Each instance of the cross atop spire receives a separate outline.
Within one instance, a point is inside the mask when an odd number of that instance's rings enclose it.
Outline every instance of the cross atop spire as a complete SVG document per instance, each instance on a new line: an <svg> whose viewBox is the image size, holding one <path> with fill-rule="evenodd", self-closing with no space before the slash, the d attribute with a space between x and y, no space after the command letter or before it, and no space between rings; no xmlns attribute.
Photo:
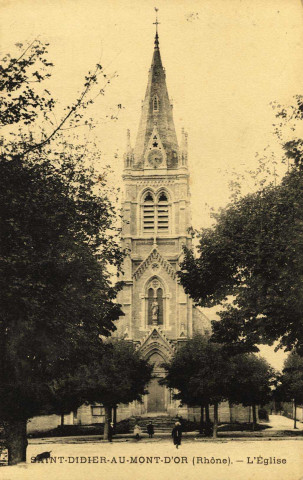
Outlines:
<svg viewBox="0 0 303 480"><path fill-rule="evenodd" d="M156 29L155 42L154 41L155 45L155 49L158 49L159 47L159 43L158 28L158 24L159 26L160 22L158 22L158 10L160 10L156 7L153 9L155 9L156 15L156 21L152 23L155 25L156 25Z"/></svg>
<svg viewBox="0 0 303 480"><path fill-rule="evenodd" d="M134 152L134 163L138 168L143 168L145 164L149 150L157 148L156 142L162 145L164 158L168 169L177 168L179 150L172 113L172 106L169 97L166 84L166 75L162 64L158 36L158 9L155 7L156 15L156 20L154 23L156 26L155 47L153 53L151 65L149 70L148 81L145 97L142 104L141 117Z"/></svg>

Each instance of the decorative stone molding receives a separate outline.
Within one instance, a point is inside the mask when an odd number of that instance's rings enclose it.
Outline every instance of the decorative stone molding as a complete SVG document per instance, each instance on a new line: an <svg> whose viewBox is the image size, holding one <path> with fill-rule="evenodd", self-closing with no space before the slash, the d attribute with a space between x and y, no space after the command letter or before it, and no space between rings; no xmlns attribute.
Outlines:
<svg viewBox="0 0 303 480"><path fill-rule="evenodd" d="M154 272L158 272L160 267L158 263L157 262L153 262L155 263L152 263L151 267L153 271Z"/></svg>
<svg viewBox="0 0 303 480"><path fill-rule="evenodd" d="M161 265L170 276L174 279L177 277L173 268L168 261L163 258L156 247L154 247L148 256L138 267L133 274L133 278L137 281L140 277L146 270L151 264L157 263Z"/></svg>
<svg viewBox="0 0 303 480"><path fill-rule="evenodd" d="M138 348L145 358L149 357L153 352L158 352L163 355L167 358L171 358L175 351L175 347L172 342L168 339L162 330L158 327L153 327L143 338L137 348Z"/></svg>
<svg viewBox="0 0 303 480"><path fill-rule="evenodd" d="M142 186L155 187L165 186L169 185L173 185L175 184L175 180L164 180L161 179L157 180L140 180L136 182L136 185Z"/></svg>

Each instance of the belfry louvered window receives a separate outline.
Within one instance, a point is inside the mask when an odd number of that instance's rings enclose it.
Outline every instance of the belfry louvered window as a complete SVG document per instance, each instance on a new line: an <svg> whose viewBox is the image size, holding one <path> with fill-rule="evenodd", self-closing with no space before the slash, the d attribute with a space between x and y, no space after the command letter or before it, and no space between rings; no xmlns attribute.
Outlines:
<svg viewBox="0 0 303 480"><path fill-rule="evenodd" d="M168 199L165 193L163 192L159 195L157 205L157 228L159 232L167 232L169 229L169 214Z"/></svg>
<svg viewBox="0 0 303 480"><path fill-rule="evenodd" d="M144 232L150 232L154 231L155 225L155 209L154 200L152 195L149 191L145 196L144 198L143 207L143 228Z"/></svg>
<svg viewBox="0 0 303 480"><path fill-rule="evenodd" d="M143 198L142 207L142 229L144 233L149 233L155 234L168 233L170 226L170 214L169 216L170 208L167 193L162 191L156 195L149 191L144 194Z"/></svg>

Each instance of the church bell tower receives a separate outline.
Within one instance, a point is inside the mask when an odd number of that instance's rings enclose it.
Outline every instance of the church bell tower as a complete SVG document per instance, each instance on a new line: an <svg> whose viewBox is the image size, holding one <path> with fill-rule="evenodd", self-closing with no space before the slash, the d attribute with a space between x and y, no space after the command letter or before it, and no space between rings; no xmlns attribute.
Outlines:
<svg viewBox="0 0 303 480"><path fill-rule="evenodd" d="M118 321L118 334L136 343L142 354L154 364L154 374L160 378L164 373L160 365L172 356L179 342L193 335L194 330L203 331L204 326L209 327L206 317L192 306L192 302L178 282L176 273L184 245L191 246L191 238L187 230L191 225L189 178L187 145L187 133L182 129L180 145L178 144L173 117L173 107L169 98L166 82L166 74L161 60L158 30L158 21L156 21L156 32L152 59L145 96L142 105L141 117L134 149L131 145L130 131L127 132L127 145L124 161L123 179L124 185L122 239L123 247L129 252L124 263L124 286L119 298L125 316ZM159 384L156 377L148 387L149 393L146 397L143 405L133 404L131 414L148 414L154 412L165 412L173 415L179 412L177 404L167 389Z"/></svg>

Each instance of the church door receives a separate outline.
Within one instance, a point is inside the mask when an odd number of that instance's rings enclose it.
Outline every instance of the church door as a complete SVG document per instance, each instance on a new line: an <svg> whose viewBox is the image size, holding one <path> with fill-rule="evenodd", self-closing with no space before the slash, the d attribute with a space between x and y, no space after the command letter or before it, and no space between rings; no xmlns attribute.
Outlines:
<svg viewBox="0 0 303 480"><path fill-rule="evenodd" d="M147 397L147 412L166 412L165 397L165 392L166 388L158 383L158 381L162 376L163 378L164 370L162 366L165 360L158 352L154 352L149 358L150 363L154 364L154 370L153 372L156 378L152 379L148 386L149 393Z"/></svg>
<svg viewBox="0 0 303 480"><path fill-rule="evenodd" d="M158 378L153 378L155 379L152 379L148 386L148 389L149 393L147 399L147 411L150 412L163 412L166 410L165 407L165 387L161 385L159 385L158 380Z"/></svg>

